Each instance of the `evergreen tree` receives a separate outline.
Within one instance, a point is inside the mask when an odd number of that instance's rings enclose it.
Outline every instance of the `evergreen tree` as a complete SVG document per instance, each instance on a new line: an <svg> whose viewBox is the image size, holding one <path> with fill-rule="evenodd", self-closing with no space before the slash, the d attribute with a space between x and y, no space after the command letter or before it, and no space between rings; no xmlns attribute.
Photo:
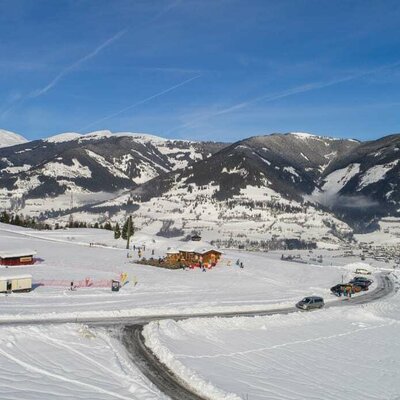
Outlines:
<svg viewBox="0 0 400 400"><path fill-rule="evenodd" d="M13 224L18 226L21 225L21 219L19 215L17 214L16 214L13 220Z"/></svg>
<svg viewBox="0 0 400 400"><path fill-rule="evenodd" d="M119 239L121 237L121 233L120 228L118 223L116 223L114 231L114 237L115 239Z"/></svg>
<svg viewBox="0 0 400 400"><path fill-rule="evenodd" d="M133 236L134 232L134 226L132 221L132 217L130 216L126 221L123 227L122 232L122 238L125 240L129 239L128 238L128 232L129 230L129 235L130 237Z"/></svg>
<svg viewBox="0 0 400 400"><path fill-rule="evenodd" d="M7 224L10 223L10 215L5 211L3 211L0 218L0 222L7 223Z"/></svg>

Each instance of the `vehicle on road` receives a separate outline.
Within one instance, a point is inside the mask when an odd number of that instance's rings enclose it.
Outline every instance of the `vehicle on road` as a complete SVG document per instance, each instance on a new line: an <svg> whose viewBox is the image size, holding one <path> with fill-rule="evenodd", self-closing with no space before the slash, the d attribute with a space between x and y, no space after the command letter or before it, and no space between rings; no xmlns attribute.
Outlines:
<svg viewBox="0 0 400 400"><path fill-rule="evenodd" d="M304 298L296 304L297 308L305 310L322 308L324 306L324 302L323 298L316 296L310 296Z"/></svg>

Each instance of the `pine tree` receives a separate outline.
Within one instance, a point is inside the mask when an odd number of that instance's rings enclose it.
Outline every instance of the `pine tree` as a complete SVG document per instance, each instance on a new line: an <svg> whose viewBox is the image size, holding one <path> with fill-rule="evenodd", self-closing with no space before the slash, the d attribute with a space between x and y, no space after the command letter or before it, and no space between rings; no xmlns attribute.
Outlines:
<svg viewBox="0 0 400 400"><path fill-rule="evenodd" d="M0 218L0 222L7 223L7 224L10 223L10 215L5 211L3 211Z"/></svg>
<svg viewBox="0 0 400 400"><path fill-rule="evenodd" d="M116 223L114 231L114 237L115 239L119 239L121 237L121 233L120 228L118 223Z"/></svg>
<svg viewBox="0 0 400 400"><path fill-rule="evenodd" d="M130 216L126 221L123 227L122 232L122 238L125 240L129 239L128 238L128 230L129 232L129 237L133 236L134 232L134 226L132 221L132 217Z"/></svg>
<svg viewBox="0 0 400 400"><path fill-rule="evenodd" d="M17 214L16 213L13 224L18 226L21 225L21 220L19 215Z"/></svg>

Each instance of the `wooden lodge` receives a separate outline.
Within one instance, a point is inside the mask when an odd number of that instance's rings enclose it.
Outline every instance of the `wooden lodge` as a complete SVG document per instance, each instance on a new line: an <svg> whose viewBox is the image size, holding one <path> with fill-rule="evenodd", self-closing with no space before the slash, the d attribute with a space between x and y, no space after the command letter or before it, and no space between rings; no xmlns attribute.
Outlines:
<svg viewBox="0 0 400 400"><path fill-rule="evenodd" d="M34 257L33 257L36 253L36 251L30 250L20 250L16 251L6 251L0 252L0 265L6 266L29 265L34 263Z"/></svg>
<svg viewBox="0 0 400 400"><path fill-rule="evenodd" d="M216 265L221 257L222 252L215 248L210 247L208 248L184 248L177 250L168 250L166 257L166 261L171 264L179 263L187 266L193 264Z"/></svg>
<svg viewBox="0 0 400 400"><path fill-rule="evenodd" d="M166 261L170 264L175 264L179 263L181 256L179 251L174 249L171 249L167 251L166 256Z"/></svg>

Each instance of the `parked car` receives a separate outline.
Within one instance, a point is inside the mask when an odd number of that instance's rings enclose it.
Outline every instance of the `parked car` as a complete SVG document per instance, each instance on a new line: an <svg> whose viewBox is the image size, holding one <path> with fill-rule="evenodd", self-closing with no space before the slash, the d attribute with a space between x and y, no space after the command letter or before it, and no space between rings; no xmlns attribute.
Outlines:
<svg viewBox="0 0 400 400"><path fill-rule="evenodd" d="M305 310L322 308L324 306L324 302L323 298L316 296L310 296L304 298L296 304L297 308Z"/></svg>
<svg viewBox="0 0 400 400"><path fill-rule="evenodd" d="M350 293L352 294L357 293L363 290L369 290L367 289L363 289L363 287L358 285L359 284L346 283L342 283L334 286L330 289L332 293L339 297L342 295Z"/></svg>
<svg viewBox="0 0 400 400"><path fill-rule="evenodd" d="M355 271L356 274L370 275L372 273L366 269L362 268L357 268Z"/></svg>
<svg viewBox="0 0 400 400"><path fill-rule="evenodd" d="M366 282L370 282L368 283L372 284L373 280L370 279L362 276L358 276L354 277L350 282L352 283L353 282L362 282L360 281Z"/></svg>
<svg viewBox="0 0 400 400"><path fill-rule="evenodd" d="M373 281L365 278L363 277L356 277L350 281L351 284L356 285L362 288L362 290L368 290L369 286L373 283Z"/></svg>
<svg viewBox="0 0 400 400"><path fill-rule="evenodd" d="M365 291L369 290L370 283L362 281L357 281L351 284L354 286L358 286L357 287L361 288L361 290Z"/></svg>

